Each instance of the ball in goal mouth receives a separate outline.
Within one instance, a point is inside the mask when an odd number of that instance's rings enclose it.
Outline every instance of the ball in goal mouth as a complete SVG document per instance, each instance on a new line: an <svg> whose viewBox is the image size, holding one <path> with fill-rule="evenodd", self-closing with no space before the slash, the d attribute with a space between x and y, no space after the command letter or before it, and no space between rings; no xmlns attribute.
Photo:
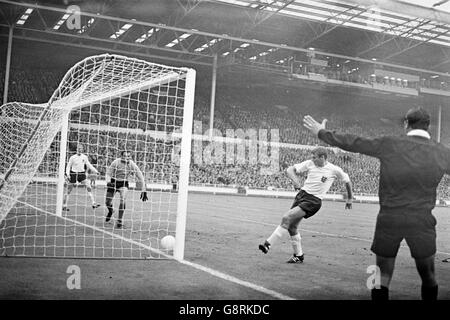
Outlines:
<svg viewBox="0 0 450 320"><path fill-rule="evenodd" d="M175 243L175 239L174 237L170 235L167 235L163 237L160 242L161 243L161 247L168 250L172 250L174 247Z"/></svg>

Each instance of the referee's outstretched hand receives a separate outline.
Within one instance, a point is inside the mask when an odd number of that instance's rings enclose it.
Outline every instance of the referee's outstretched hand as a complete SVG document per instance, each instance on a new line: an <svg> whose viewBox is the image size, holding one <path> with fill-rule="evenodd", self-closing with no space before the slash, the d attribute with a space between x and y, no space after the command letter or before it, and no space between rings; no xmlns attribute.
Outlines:
<svg viewBox="0 0 450 320"><path fill-rule="evenodd" d="M319 131L322 129L326 129L326 124L328 120L326 119L323 120L322 123L317 122L314 118L308 115L306 115L303 119L303 123L304 127L310 131L313 134L317 136Z"/></svg>
<svg viewBox="0 0 450 320"><path fill-rule="evenodd" d="M141 191L140 199L144 202L148 200L147 193L148 192L144 191L142 193Z"/></svg>

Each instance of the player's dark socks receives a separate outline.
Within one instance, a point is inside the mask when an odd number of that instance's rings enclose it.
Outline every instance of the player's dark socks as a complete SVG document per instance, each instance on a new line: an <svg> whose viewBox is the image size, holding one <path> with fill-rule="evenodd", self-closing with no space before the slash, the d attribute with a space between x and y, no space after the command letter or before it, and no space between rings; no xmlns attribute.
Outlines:
<svg viewBox="0 0 450 320"><path fill-rule="evenodd" d="M123 215L125 210L125 204L120 204L119 207L119 212L118 219L121 220L122 220Z"/></svg>
<svg viewBox="0 0 450 320"><path fill-rule="evenodd" d="M107 222L109 222L113 214L113 209L112 207L108 207L108 213L105 220Z"/></svg>
<svg viewBox="0 0 450 320"><path fill-rule="evenodd" d="M389 300L389 288L382 286L381 285L380 289L373 288L371 291L371 297L373 301L384 301Z"/></svg>
<svg viewBox="0 0 450 320"><path fill-rule="evenodd" d="M436 301L438 296L438 285L437 285L433 287L429 287L423 286L421 288L421 294L422 300L427 301Z"/></svg>
<svg viewBox="0 0 450 320"><path fill-rule="evenodd" d="M118 228L122 228L123 224L122 225L122 220L118 219L117 222L116 227Z"/></svg>

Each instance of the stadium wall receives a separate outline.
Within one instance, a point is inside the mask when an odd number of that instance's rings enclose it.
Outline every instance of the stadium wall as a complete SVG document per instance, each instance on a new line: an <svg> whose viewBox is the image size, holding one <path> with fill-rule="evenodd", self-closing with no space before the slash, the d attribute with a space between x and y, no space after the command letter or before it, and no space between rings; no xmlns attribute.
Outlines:
<svg viewBox="0 0 450 320"><path fill-rule="evenodd" d="M188 188L189 192L207 193L218 194L228 194L244 196L266 197L283 198L293 199L296 195L298 193L294 191L276 190L272 190L254 189L239 187L227 187L205 186L198 186L190 185ZM367 203L379 203L379 200L378 196L370 195L354 195L354 202ZM328 201L345 201L345 196L342 194L327 193L323 199L323 200ZM450 200L439 200L435 201L437 206L450 206Z"/></svg>
<svg viewBox="0 0 450 320"><path fill-rule="evenodd" d="M220 195L230 195L245 196L262 197L283 198L292 199L296 196L296 191L258 189L253 189L246 187L230 187L210 185L188 185L188 191L194 193L202 193ZM147 190L153 190L171 192L176 192L176 185L152 183L153 184L147 184ZM354 195L354 202L367 203L378 203L379 199L378 196L370 195ZM335 193L329 193L322 199L326 201L345 201L345 198L343 194ZM35 177L33 180L34 183L55 183L58 181L54 178ZM436 202L436 206L450 206L450 200L438 200ZM103 180L96 180L96 186L106 186L106 182ZM130 182L130 189L135 189L136 185L134 182Z"/></svg>

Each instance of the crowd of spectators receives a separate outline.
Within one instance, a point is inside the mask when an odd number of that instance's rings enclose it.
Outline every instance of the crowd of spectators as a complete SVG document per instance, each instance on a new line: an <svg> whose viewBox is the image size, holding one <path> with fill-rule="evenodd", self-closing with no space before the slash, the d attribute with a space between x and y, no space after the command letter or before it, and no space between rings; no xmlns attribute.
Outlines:
<svg viewBox="0 0 450 320"><path fill-rule="evenodd" d="M279 159L278 170L274 172L270 171L269 165L255 164L228 164L224 163L210 164L193 164L191 167L191 174L190 179L191 183L227 185L236 187L243 186L251 188L266 189L274 189L291 190L293 186L285 171L288 166L307 160L311 158L311 152L307 149L300 149L282 148L279 152ZM330 150L329 161L341 167L347 172L354 183L354 192L357 194L377 194L378 186L379 164L377 160L363 155L340 152L335 153ZM343 183L338 182L332 186L331 192L345 192L345 187Z"/></svg>
<svg viewBox="0 0 450 320"><path fill-rule="evenodd" d="M101 179L104 179L108 166L116 159L120 156L120 151L127 150L132 153L132 158L145 174L148 183L172 183L174 179L177 179L177 164L174 157L174 147L180 144L180 140L166 141L162 139L157 139L148 135L114 131L108 130L82 129L77 129L71 128L68 137L68 142L67 159L76 152L77 144L83 144L86 148L85 152L90 159L95 159L96 167L99 172ZM59 147L60 135L58 135L51 145L42 162L38 170L41 176L56 177L58 170L57 166L59 155Z"/></svg>
<svg viewBox="0 0 450 320"><path fill-rule="evenodd" d="M43 103L47 102L59 84L64 74L60 70L36 69L31 72L28 70L20 68L12 68L9 75L8 96L8 101L12 102L14 101L32 103ZM1 68L0 73L0 93L3 98L3 94L5 74L4 68Z"/></svg>
<svg viewBox="0 0 450 320"><path fill-rule="evenodd" d="M398 134L402 132L401 111L391 112L390 119L380 118L380 112L371 116L363 114L368 111L368 106L361 105L359 110L339 110L341 106L333 102L334 96L324 97L317 93L310 93L306 98L298 94L294 95L284 90L272 90L266 93L264 89L235 89L231 90L224 90L215 105L214 127L220 130L225 135L225 128L238 129L274 129L279 130L280 142L293 144L308 145L317 145L322 144L319 140L311 136L307 130L303 128L302 123L303 115L312 114L321 118L327 117L329 128L356 134L363 134L367 136L375 136L381 134ZM205 115L210 109L202 102L202 109L206 112L196 114L196 120L203 121L204 126L208 124L205 120L209 122L209 116Z"/></svg>
<svg viewBox="0 0 450 320"><path fill-rule="evenodd" d="M311 146L324 145L316 138L311 136L302 126L302 119L305 114L310 114L320 119L329 118L328 128L370 137L382 134L397 135L403 133L401 117L410 105L388 109L383 101L375 109L376 103L366 106L368 100L354 101L350 98L344 103L337 97L319 91L306 93L304 89L300 94L286 89L248 88L221 88L217 92L214 114L214 128L220 130L224 137L227 130L270 129L279 131L279 141L284 145L279 149L278 170L266 175L265 165L246 163L242 164L221 162L212 164L192 162L190 180L191 184L207 184L292 190L292 186L284 171L290 165L309 158L310 152L301 146ZM173 161L173 152L177 143L152 136L149 132L157 131L169 133L182 126L182 99L165 95L160 92L149 91L94 105L72 112L70 117L69 152L74 152L76 143L83 143L89 146L88 155L96 156L99 173L104 176L107 167L118 155L120 150L125 148L132 151L133 158L145 173L149 183L171 183L177 179L177 163ZM22 70L12 70L9 100L33 103L41 103L47 101L60 82L62 73L45 70L26 72ZM330 161L342 167L352 178L355 194L376 194L378 189L379 162L375 159L357 154L340 152L330 154ZM203 125L200 133L205 134L210 122L209 90L198 88L195 93L194 120ZM40 170L41 174L58 171L53 164L58 160L58 143L53 143ZM439 188L439 197L449 199L450 177L444 177ZM450 143L450 130L442 125L441 142ZM345 192L343 184L334 184L331 192ZM435 125L430 132L435 137Z"/></svg>

